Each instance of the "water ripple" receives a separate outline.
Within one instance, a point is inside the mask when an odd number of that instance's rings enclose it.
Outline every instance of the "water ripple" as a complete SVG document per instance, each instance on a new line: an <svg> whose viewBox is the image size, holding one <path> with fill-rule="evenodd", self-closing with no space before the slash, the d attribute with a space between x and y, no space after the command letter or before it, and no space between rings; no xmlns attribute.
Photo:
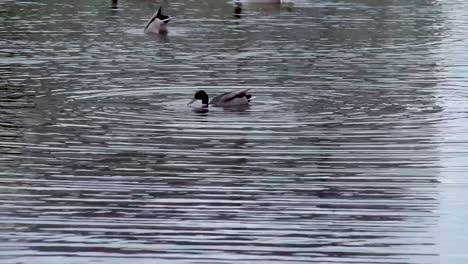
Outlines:
<svg viewBox="0 0 468 264"><path fill-rule="evenodd" d="M113 11L107 3L83 2L72 4L49 0L44 3L0 1L0 192L0 258L3 263L89 263L123 261L142 263L359 263L433 263L437 257L450 264L467 258L459 246L446 244L453 240L466 245L466 231L461 224L463 216L467 144L466 139L466 33L462 24L467 18L459 1L432 2L305 1L295 0L279 5L245 4L240 19L233 16L232 3L217 1L198 2L174 1L170 8L174 17L168 36L145 36L141 29L158 4L141 1L124 1ZM243 108L212 108L206 113L198 113L186 105L196 90L203 89L212 96L232 90L249 88L256 97L253 105Z"/></svg>

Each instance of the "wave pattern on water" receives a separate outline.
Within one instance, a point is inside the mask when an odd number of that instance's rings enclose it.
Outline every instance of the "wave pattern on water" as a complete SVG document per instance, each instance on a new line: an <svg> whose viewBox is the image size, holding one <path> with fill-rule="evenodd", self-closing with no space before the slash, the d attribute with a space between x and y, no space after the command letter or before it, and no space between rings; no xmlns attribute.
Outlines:
<svg viewBox="0 0 468 264"><path fill-rule="evenodd" d="M206 13L191 2L175 1L172 7L175 17L167 36L146 36L138 31L156 6L147 2L127 1L113 11L106 4L87 1L71 4L48 0L46 5L24 2L0 1L0 164L0 237L0 260L5 263L63 263L63 256L70 263L107 263L118 261L172 263L430 263L439 253L434 233L439 222L441 176L450 172L446 164L462 169L467 168L452 157L467 150L465 140L455 153L451 147L464 132L461 124L466 117L462 104L466 77L455 75L462 66L442 56L458 31L446 29L453 0L443 4L427 1L369 3L365 1L294 1L278 6L246 5L240 20L233 17L230 5L220 1L208 1L213 13ZM194 91L202 88L211 95L250 87L257 100L250 107L239 109L212 109L207 113L196 113L186 106ZM452 138L446 139L445 130L453 131ZM454 53L464 46L457 40Z"/></svg>

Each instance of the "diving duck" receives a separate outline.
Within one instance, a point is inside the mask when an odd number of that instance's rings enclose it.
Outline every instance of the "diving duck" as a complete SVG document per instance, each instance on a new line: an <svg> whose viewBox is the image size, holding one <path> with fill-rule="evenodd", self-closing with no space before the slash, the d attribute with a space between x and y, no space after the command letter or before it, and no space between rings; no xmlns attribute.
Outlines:
<svg viewBox="0 0 468 264"><path fill-rule="evenodd" d="M202 108L208 108L208 105L219 107L226 107L235 106L248 105L253 98L251 94L248 93L249 89L245 89L239 91L229 92L219 95L215 97L210 101L208 95L205 91L201 90L197 91L193 96L191 101L187 104L189 105L193 103L198 100L202 100Z"/></svg>
<svg viewBox="0 0 468 264"><path fill-rule="evenodd" d="M160 6L156 12L148 21L144 29L144 33L157 33L162 34L167 33L167 25L171 18L166 14L166 10L168 5L167 0L163 0Z"/></svg>

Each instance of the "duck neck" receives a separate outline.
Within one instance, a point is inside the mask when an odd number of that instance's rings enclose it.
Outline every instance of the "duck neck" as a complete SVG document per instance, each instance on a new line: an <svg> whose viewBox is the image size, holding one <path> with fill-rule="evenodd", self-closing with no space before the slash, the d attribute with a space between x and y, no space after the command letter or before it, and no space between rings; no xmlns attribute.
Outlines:
<svg viewBox="0 0 468 264"><path fill-rule="evenodd" d="M202 106L204 107L208 107L209 103L209 101L208 97L204 97L202 100Z"/></svg>

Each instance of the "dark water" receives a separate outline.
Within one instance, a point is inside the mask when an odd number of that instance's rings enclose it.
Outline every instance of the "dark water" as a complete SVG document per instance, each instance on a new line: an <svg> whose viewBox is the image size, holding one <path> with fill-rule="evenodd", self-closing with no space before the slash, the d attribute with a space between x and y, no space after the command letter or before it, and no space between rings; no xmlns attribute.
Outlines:
<svg viewBox="0 0 468 264"><path fill-rule="evenodd" d="M146 20L158 6L152 1L134 0L120 1L118 9L112 10L110 1L2 1L0 7L0 263L438 263L467 263L467 237L468 101L468 5L462 0L435 1L299 0L279 5L245 5L241 19L234 18L232 4L223 0L192 1L172 0L170 13L175 17L166 36L149 36L141 33ZM252 88L256 102L247 109L214 109L202 115L186 107L194 91L202 88L212 95L236 89Z"/></svg>

